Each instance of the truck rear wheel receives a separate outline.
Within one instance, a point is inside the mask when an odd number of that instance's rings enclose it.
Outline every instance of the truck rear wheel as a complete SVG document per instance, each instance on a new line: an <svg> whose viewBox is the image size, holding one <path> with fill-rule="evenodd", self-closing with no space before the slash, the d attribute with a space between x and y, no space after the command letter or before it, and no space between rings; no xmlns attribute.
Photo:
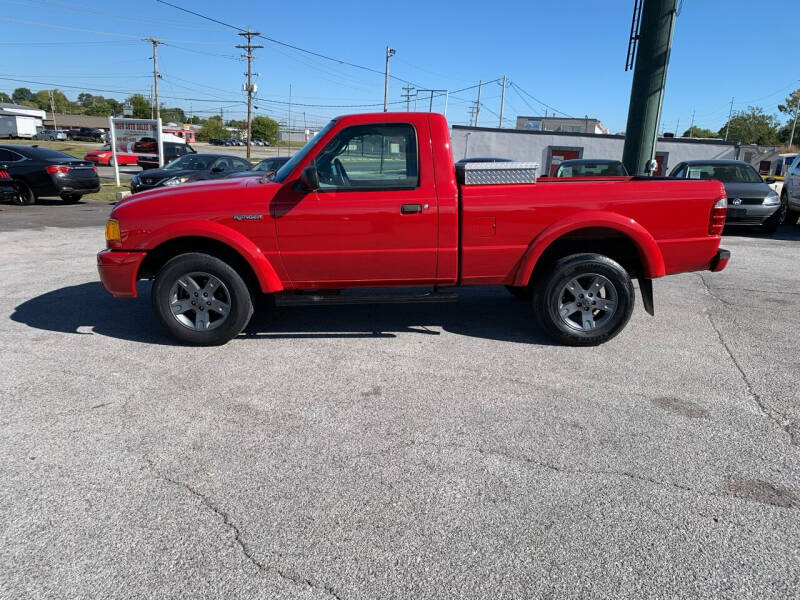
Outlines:
<svg viewBox="0 0 800 600"><path fill-rule="evenodd" d="M169 260L156 275L151 294L152 307L161 326L173 337L186 344L200 346L222 345L240 333L248 323L253 313L253 306L250 291L241 276L228 264L216 257L201 253L186 253Z"/></svg>
<svg viewBox="0 0 800 600"><path fill-rule="evenodd" d="M634 288L629 275L621 265L606 256L586 253L568 256L557 261L546 275L534 284L533 305L539 324L547 334L562 343L575 346L587 346L598 345L611 339L621 331L630 319L635 301Z"/></svg>

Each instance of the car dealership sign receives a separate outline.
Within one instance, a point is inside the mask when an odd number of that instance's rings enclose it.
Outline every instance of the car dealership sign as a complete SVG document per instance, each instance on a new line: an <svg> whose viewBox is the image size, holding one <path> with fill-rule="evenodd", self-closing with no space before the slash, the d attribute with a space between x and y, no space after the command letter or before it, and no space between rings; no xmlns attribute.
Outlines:
<svg viewBox="0 0 800 600"><path fill-rule="evenodd" d="M162 124L161 119L137 119L109 117L110 139L117 186L120 186L117 153L138 154L152 156L158 155L159 167L163 167L163 147Z"/></svg>

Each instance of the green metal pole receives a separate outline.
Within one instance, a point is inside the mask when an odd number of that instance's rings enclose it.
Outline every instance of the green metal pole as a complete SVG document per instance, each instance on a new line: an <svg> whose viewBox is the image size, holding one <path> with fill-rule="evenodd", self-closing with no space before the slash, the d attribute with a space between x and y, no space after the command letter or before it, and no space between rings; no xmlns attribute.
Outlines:
<svg viewBox="0 0 800 600"><path fill-rule="evenodd" d="M640 30L634 70L623 154L623 162L629 173L636 175L645 175L650 173L651 162L655 157L655 149L658 126L660 122L664 91L678 0L643 0Z"/></svg>

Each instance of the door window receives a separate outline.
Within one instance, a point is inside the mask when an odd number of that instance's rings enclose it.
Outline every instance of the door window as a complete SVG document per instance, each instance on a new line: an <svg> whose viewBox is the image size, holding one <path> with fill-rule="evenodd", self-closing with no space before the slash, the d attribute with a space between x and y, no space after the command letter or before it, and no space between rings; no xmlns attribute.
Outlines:
<svg viewBox="0 0 800 600"><path fill-rule="evenodd" d="M374 124L346 128L330 141L315 160L319 178L321 192L337 190L400 190L417 188L419 184L417 141L414 128L408 124Z"/></svg>
<svg viewBox="0 0 800 600"><path fill-rule="evenodd" d="M219 158L212 166L212 171L232 171L231 161L229 158Z"/></svg>

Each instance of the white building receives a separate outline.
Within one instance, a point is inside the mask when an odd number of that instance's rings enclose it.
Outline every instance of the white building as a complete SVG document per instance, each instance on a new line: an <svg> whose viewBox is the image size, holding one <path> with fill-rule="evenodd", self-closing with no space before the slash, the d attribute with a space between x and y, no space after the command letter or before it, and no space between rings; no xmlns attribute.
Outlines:
<svg viewBox="0 0 800 600"><path fill-rule="evenodd" d="M541 175L553 175L562 160L582 158L597 158L622 159L624 135L487 128L453 125L451 133L454 160L470 157L497 157L529 162L539 162ZM668 175L671 169L681 161L697 159L739 159L751 163L760 173L774 173L774 162L779 160L778 148L740 144L714 139L659 137L656 146L656 160L660 166L655 175Z"/></svg>

